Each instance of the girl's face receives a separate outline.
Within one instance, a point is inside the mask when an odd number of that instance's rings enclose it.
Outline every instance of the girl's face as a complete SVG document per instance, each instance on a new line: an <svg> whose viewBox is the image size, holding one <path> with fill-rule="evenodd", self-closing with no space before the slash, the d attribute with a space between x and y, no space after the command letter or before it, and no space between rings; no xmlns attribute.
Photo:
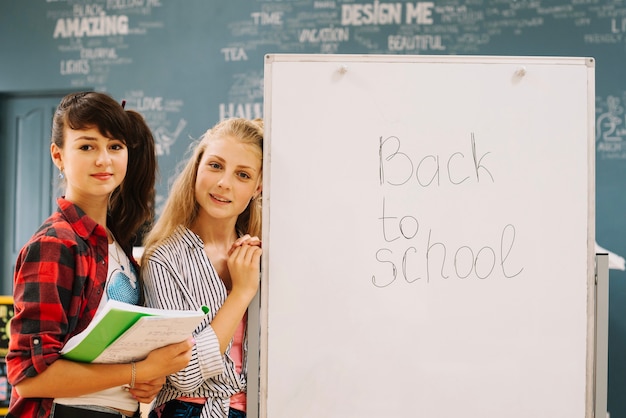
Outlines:
<svg viewBox="0 0 626 418"><path fill-rule="evenodd" d="M91 202L99 198L108 200L109 194L122 183L125 177L128 163L128 149L122 140L104 137L96 127L82 130L74 130L66 127L64 131L64 145L61 149L53 143L51 147L52 158L59 169L63 171L66 180L66 198L74 203L78 203L82 201Z"/></svg>
<svg viewBox="0 0 626 418"><path fill-rule="evenodd" d="M195 195L201 210L201 214L213 219L228 220L235 220L246 208L252 197L258 195L261 191L262 186L261 177L262 171L260 154L253 145L241 143L237 139L230 137L212 138L206 148L197 170L197 176L195 186Z"/></svg>

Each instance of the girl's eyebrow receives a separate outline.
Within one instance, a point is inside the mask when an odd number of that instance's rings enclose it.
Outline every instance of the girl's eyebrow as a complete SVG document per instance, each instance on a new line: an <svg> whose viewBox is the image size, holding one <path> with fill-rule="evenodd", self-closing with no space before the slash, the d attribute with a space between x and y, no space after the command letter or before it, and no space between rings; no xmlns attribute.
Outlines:
<svg viewBox="0 0 626 418"><path fill-rule="evenodd" d="M83 140L96 141L97 139L97 138L90 136L83 136L85 135L73 138L74 141Z"/></svg>
<svg viewBox="0 0 626 418"><path fill-rule="evenodd" d="M206 158L210 161L211 158L219 160L221 162L225 162L226 160L220 156L215 154L206 154ZM237 165L237 168L241 169L245 169L249 170L258 171L258 170L251 166L245 165Z"/></svg>
<svg viewBox="0 0 626 418"><path fill-rule="evenodd" d="M82 140L92 142L97 142L99 138L91 136L84 135L71 139L71 140L75 142L78 142ZM114 138L105 138L107 139L107 143L116 142L120 142L124 144L126 144L123 140Z"/></svg>
<svg viewBox="0 0 626 418"><path fill-rule="evenodd" d="M248 171L256 173L260 172L260 170L258 170L255 168L248 166L241 166L239 167Z"/></svg>
<svg viewBox="0 0 626 418"><path fill-rule="evenodd" d="M206 154L207 158L215 158L223 161L224 160L221 156L214 154Z"/></svg>
<svg viewBox="0 0 626 418"><path fill-rule="evenodd" d="M252 166L244 165L238 165L235 167L239 170L249 171L252 172L256 173L260 171Z"/></svg>

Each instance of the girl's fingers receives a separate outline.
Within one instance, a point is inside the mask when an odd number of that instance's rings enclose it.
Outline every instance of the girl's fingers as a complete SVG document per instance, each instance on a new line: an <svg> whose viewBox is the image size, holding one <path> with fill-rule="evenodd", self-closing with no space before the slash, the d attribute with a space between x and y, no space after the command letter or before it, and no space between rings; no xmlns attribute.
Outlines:
<svg viewBox="0 0 626 418"><path fill-rule="evenodd" d="M245 245L259 247L261 247L261 240L257 237L250 237L249 235L245 235L245 236L238 238L233 244L229 250L228 255L231 255L235 249L241 247Z"/></svg>
<svg viewBox="0 0 626 418"><path fill-rule="evenodd" d="M238 262L245 264L249 264L255 261L261 256L262 250L260 246L250 245L244 245L232 249L228 257L232 257L233 261Z"/></svg>

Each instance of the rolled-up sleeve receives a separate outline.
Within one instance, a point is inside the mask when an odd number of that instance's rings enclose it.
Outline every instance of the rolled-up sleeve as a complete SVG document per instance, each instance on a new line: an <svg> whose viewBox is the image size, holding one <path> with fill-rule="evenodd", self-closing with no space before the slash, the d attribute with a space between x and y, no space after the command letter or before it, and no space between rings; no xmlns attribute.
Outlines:
<svg viewBox="0 0 626 418"><path fill-rule="evenodd" d="M71 309L76 263L74 252L60 240L53 237L45 236L30 243L22 249L18 258L14 275L14 304L15 314L10 323L10 332L9 351L6 357L9 381L13 386L27 377L32 377L41 373L60 356L59 352L69 331L70 321L67 313Z"/></svg>

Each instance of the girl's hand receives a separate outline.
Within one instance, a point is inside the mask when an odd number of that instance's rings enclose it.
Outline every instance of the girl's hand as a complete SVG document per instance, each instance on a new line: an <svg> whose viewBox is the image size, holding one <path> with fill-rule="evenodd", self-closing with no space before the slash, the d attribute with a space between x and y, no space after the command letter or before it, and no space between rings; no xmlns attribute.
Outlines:
<svg viewBox="0 0 626 418"><path fill-rule="evenodd" d="M261 240L257 237L256 236L252 237L247 234L239 238L234 242L229 250L228 255L230 256L235 249L244 245L249 245L261 247Z"/></svg>
<svg viewBox="0 0 626 418"><path fill-rule="evenodd" d="M147 393L151 391L147 386L155 385L157 380L163 378L163 384L165 376L175 373L186 367L191 359L192 349L195 343L193 337L189 337L188 339L179 343L174 343L151 351L145 359L136 363L136 373L135 388L141 387Z"/></svg>
<svg viewBox="0 0 626 418"><path fill-rule="evenodd" d="M232 282L232 289L231 293L243 292L244 295L251 300L257 292L259 284L260 262L262 253L261 242L257 237L251 237L247 235L238 239L231 248L227 262Z"/></svg>
<svg viewBox="0 0 626 418"><path fill-rule="evenodd" d="M144 382L136 383L134 388L129 390L130 392L137 401L148 404L152 402L160 391L166 380L165 376L153 380Z"/></svg>

